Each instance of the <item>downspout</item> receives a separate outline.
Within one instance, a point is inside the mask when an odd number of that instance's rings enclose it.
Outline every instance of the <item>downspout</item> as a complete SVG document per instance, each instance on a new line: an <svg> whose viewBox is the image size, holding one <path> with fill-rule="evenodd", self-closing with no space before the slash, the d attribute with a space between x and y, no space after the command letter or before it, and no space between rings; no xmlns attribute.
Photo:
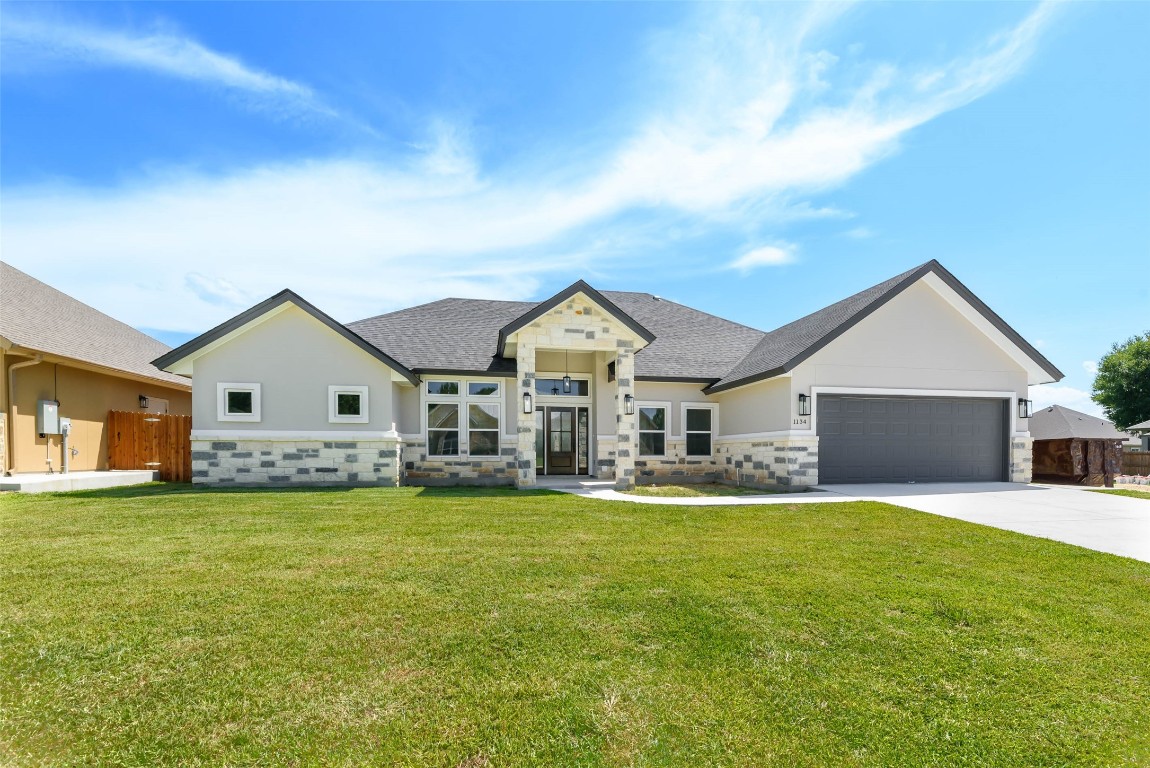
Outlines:
<svg viewBox="0 0 1150 768"><path fill-rule="evenodd" d="M39 364L43 361L42 355L37 354L30 360L13 364L8 367L8 390L7 388L9 412L7 421L9 425L8 442L8 466L5 471L5 476L11 476L14 470L16 449L15 440L15 425L16 403L14 382L16 369L27 367Z"/></svg>

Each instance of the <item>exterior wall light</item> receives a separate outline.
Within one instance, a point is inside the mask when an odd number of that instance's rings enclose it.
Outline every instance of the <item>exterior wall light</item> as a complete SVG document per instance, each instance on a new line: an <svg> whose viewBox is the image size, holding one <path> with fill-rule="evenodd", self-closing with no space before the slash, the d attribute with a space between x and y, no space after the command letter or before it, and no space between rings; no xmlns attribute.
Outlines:
<svg viewBox="0 0 1150 768"><path fill-rule="evenodd" d="M803 416L809 416L811 413L811 399L808 395L802 394L798 394L798 415Z"/></svg>
<svg viewBox="0 0 1150 768"><path fill-rule="evenodd" d="M624 411L625 415L634 415L635 411L634 397L630 394L626 394L624 397Z"/></svg>
<svg viewBox="0 0 1150 768"><path fill-rule="evenodd" d="M1030 418L1032 411L1032 401L1028 399L1018 399L1018 418L1023 419Z"/></svg>
<svg viewBox="0 0 1150 768"><path fill-rule="evenodd" d="M139 395L138 400L139 408L146 410L149 406L149 398L144 395Z"/></svg>
<svg viewBox="0 0 1150 768"><path fill-rule="evenodd" d="M523 414L532 414L534 410L532 395L530 392L523 392Z"/></svg>

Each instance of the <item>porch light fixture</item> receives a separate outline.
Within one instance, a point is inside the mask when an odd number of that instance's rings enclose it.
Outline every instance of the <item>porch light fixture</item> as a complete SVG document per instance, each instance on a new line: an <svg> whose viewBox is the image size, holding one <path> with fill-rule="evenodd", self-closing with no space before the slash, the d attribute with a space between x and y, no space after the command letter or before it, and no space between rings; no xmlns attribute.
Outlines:
<svg viewBox="0 0 1150 768"><path fill-rule="evenodd" d="M530 392L523 392L523 414L532 414L534 410L532 395Z"/></svg>
<svg viewBox="0 0 1150 768"><path fill-rule="evenodd" d="M568 351L565 349L565 374L562 380L563 388L563 392L568 395L571 391L572 380L569 374L569 364Z"/></svg>
<svg viewBox="0 0 1150 768"><path fill-rule="evenodd" d="M139 395L138 400L140 410L141 408L146 410L149 406L149 398L144 395Z"/></svg>
<svg viewBox="0 0 1150 768"><path fill-rule="evenodd" d="M1023 419L1030 418L1032 410L1032 401L1028 399L1018 399L1018 418Z"/></svg>
<svg viewBox="0 0 1150 768"><path fill-rule="evenodd" d="M811 412L810 396L803 394L798 394L798 415L803 416L809 416Z"/></svg>
<svg viewBox="0 0 1150 768"><path fill-rule="evenodd" d="M624 411L625 415L634 415L635 411L634 399L631 394L626 394L624 397Z"/></svg>

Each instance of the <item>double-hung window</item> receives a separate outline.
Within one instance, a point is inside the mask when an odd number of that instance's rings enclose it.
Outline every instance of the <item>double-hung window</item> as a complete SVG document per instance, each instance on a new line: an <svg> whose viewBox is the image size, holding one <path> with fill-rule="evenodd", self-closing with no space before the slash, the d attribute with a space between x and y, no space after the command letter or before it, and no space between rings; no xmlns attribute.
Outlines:
<svg viewBox="0 0 1150 768"><path fill-rule="evenodd" d="M497 381L473 381L467 382L430 380L426 383L427 399L426 405L428 449L428 456L458 456L464 454L474 457L496 457L500 455L500 409L501 383Z"/></svg>
<svg viewBox="0 0 1150 768"><path fill-rule="evenodd" d="M684 405L684 427L686 447L686 455L691 456L711 456L713 451L713 434L715 423L715 411L713 406L700 406Z"/></svg>
<svg viewBox="0 0 1150 768"><path fill-rule="evenodd" d="M640 405L639 409L639 456L664 456L666 452L667 406L654 406Z"/></svg>

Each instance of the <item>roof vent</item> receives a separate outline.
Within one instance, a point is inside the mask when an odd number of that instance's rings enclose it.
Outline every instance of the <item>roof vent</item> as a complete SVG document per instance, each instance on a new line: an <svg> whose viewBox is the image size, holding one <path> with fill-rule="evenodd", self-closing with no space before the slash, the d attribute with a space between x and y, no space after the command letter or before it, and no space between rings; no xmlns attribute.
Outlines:
<svg viewBox="0 0 1150 768"><path fill-rule="evenodd" d="M662 297L661 297L657 295L652 295L653 300L656 301L663 301Z"/></svg>

